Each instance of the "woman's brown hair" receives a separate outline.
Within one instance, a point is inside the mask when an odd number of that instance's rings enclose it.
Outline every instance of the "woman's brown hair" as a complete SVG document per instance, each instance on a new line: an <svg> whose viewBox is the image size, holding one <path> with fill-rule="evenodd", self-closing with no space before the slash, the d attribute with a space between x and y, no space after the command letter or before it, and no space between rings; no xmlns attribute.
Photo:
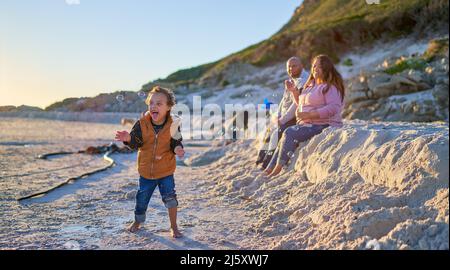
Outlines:
<svg viewBox="0 0 450 270"><path fill-rule="evenodd" d="M314 63L319 62L322 70L323 78L321 78L328 86L324 89L324 93L327 93L332 85L336 87L339 92L341 96L341 100L343 101L345 96L345 89L343 79L340 73L336 69L333 63L330 58L326 55L319 55L314 58L312 63L311 70L310 74L305 86L314 86L316 78L314 78L313 71L314 67Z"/></svg>

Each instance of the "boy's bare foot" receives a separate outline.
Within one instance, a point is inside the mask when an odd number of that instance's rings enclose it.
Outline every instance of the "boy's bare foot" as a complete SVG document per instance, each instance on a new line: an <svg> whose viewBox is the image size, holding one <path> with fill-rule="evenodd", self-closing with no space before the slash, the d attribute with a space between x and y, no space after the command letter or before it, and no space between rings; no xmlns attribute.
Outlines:
<svg viewBox="0 0 450 270"><path fill-rule="evenodd" d="M173 228L170 229L171 233L171 236L174 238L179 238L183 236L180 231L179 231L177 227Z"/></svg>
<svg viewBox="0 0 450 270"><path fill-rule="evenodd" d="M128 230L133 233L137 232L140 228L140 223L136 222L134 222L129 226Z"/></svg>

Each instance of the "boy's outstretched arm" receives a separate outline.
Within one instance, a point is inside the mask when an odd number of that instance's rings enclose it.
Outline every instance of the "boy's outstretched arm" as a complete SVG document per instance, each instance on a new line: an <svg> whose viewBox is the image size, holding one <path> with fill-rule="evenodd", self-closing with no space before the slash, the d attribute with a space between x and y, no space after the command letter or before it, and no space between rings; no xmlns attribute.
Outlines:
<svg viewBox="0 0 450 270"><path fill-rule="evenodd" d="M142 133L140 125L140 121L138 120L134 125L130 133L130 140L129 142L125 141L123 143L127 146L134 150L136 150L141 147L142 147L143 143Z"/></svg>

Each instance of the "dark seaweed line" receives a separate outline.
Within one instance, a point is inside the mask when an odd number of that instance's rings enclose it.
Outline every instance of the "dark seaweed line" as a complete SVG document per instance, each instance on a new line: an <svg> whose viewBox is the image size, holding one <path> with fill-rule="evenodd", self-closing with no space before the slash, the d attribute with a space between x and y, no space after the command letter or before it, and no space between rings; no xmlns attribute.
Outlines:
<svg viewBox="0 0 450 270"><path fill-rule="evenodd" d="M108 156L116 151L114 149L109 151L103 156L104 161L105 159L109 164L99 169L87 172L81 175L75 177L71 177L69 178L65 181L57 185L46 190L35 193L22 197L17 198L17 201L20 201L32 198L38 196L46 194L54 190L70 183L71 182L96 173L104 171L110 168L115 165L115 161L111 158ZM50 155L54 155L58 153L53 153L51 154L47 154L46 156Z"/></svg>

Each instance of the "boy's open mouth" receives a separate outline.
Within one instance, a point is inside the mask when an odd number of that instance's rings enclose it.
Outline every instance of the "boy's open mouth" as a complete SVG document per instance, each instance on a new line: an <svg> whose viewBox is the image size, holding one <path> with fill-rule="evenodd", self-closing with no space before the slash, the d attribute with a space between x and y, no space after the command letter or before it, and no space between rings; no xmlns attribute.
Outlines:
<svg viewBox="0 0 450 270"><path fill-rule="evenodd" d="M154 111L155 112L151 112L151 116L154 118L157 118L159 114L158 112Z"/></svg>

